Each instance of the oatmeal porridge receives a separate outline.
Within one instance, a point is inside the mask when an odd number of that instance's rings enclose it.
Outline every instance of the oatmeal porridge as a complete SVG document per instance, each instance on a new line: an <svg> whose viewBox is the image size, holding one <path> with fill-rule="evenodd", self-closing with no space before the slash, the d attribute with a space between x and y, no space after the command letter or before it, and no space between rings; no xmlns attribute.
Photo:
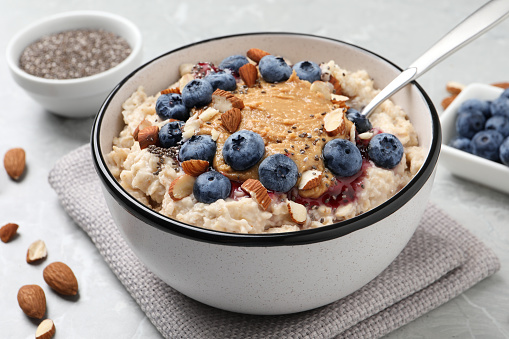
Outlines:
<svg viewBox="0 0 509 339"><path fill-rule="evenodd" d="M107 157L108 166L123 188L139 201L162 214L185 223L220 231L243 233L263 233L286 232L319 227L354 217L379 205L394 195L413 178L425 160L426 152L419 144L416 132L402 109L387 99L367 121L358 111L378 93L366 71L344 70L333 61L317 64L311 61L298 62L292 66L287 60L253 48L246 54L227 57L216 67L213 63L180 64L181 78L155 95L148 95L141 86L123 105L124 130L113 141L113 148Z"/></svg>

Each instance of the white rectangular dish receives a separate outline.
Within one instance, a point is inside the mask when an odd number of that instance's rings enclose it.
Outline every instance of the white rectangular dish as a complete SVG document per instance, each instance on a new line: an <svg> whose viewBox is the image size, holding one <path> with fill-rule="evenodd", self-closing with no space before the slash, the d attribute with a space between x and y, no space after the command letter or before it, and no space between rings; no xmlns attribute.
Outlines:
<svg viewBox="0 0 509 339"><path fill-rule="evenodd" d="M465 88L440 116L443 136L442 143L442 150L440 156L439 163L445 167L456 176L475 182L509 194L509 167L504 165L454 148L448 145L452 139L456 136L455 122L458 109L463 102L469 99L492 100L496 98L504 91L500 88L484 84L474 83Z"/></svg>

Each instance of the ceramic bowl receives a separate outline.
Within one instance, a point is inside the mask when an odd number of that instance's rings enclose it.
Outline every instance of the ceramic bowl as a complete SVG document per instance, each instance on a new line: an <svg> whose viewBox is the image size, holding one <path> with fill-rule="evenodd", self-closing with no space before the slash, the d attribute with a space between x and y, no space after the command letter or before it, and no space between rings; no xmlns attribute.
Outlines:
<svg viewBox="0 0 509 339"><path fill-rule="evenodd" d="M124 126L121 114L121 105L141 84L151 96L179 78L179 64L207 60L218 64L224 57L234 54L243 54L254 46L294 60L336 61L345 69L353 70L366 69L374 79L377 87L382 87L399 74L401 69L385 59L369 51L344 42L316 36L285 33L258 33L215 38L183 47L164 54L147 63L121 82L108 97L96 118L91 138L93 158L111 214L130 247L147 267L178 291L205 304L231 311L254 314L284 314L312 309L335 301L355 291L373 279L389 265L405 246L414 232L424 211L431 188L440 147L441 133L438 116L432 102L416 82L405 88L393 97L395 102L405 109L417 130L421 144L429 152L424 165L411 182L392 198L378 207L352 219L320 228L279 234L240 234L219 232L185 224L162 215L141 204L121 187L107 168L105 156L112 148L112 140Z"/></svg>
<svg viewBox="0 0 509 339"><path fill-rule="evenodd" d="M455 125L457 112L461 104L468 99L493 100L500 96L503 91L501 88L483 84L475 83L467 86L447 108L440 117L442 125L443 135L443 140L442 151L439 163L448 169L452 173L457 176L489 187L504 192L509 193L509 167L499 163L459 150L448 145L453 138L457 136Z"/></svg>
<svg viewBox="0 0 509 339"><path fill-rule="evenodd" d="M45 18L32 24L16 34L10 41L7 47L6 60L12 75L17 84L23 88L29 96L50 112L67 117L85 117L95 115L108 94L116 84L141 64L142 40L141 33L133 23L118 15L97 11L75 11L63 13ZM37 77L23 71L19 66L19 58L23 51L28 45L44 36L68 30L85 28L94 29L103 29L123 37L131 45L132 52L125 60L109 70L90 76L81 78L60 80Z"/></svg>

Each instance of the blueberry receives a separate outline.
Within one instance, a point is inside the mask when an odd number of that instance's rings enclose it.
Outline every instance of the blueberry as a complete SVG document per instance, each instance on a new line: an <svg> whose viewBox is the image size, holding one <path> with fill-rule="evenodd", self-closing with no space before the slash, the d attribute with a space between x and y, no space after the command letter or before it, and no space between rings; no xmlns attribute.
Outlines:
<svg viewBox="0 0 509 339"><path fill-rule="evenodd" d="M460 114L456 118L456 130L458 135L462 137L468 138L472 138L476 133L484 129L485 119L484 115L479 111L471 111L473 112Z"/></svg>
<svg viewBox="0 0 509 339"><path fill-rule="evenodd" d="M260 181L263 185L267 189L279 192L286 192L290 191L297 181L298 177L298 168L294 161L282 154L274 154L264 159L260 165L258 171Z"/></svg>
<svg viewBox="0 0 509 339"><path fill-rule="evenodd" d="M222 60L219 66L220 69L229 69L233 72L238 73L239 69L239 68L248 63L249 63L248 59L245 56L241 55L232 55Z"/></svg>
<svg viewBox="0 0 509 339"><path fill-rule="evenodd" d="M499 148L499 155L501 162L507 166L509 166L509 138L506 138L502 143Z"/></svg>
<svg viewBox="0 0 509 339"><path fill-rule="evenodd" d="M351 108L349 108L346 113L347 115L347 119L351 121L355 124L357 132L359 133L363 133L368 131L372 129L372 126L368 118L355 109Z"/></svg>
<svg viewBox="0 0 509 339"><path fill-rule="evenodd" d="M404 151L403 146L397 137L391 134L387 133L381 133L374 136L370 141L368 147L368 154L370 158L377 166L388 169L392 169L393 168L400 163Z"/></svg>
<svg viewBox="0 0 509 339"><path fill-rule="evenodd" d="M492 101L491 106L490 104L490 109L493 116L498 116L496 115L504 116L509 118L509 99L508 97L500 96L500 97Z"/></svg>
<svg viewBox="0 0 509 339"><path fill-rule="evenodd" d="M202 79L195 79L186 84L182 91L182 100L185 106L189 108L194 107L199 107L204 106L210 103L212 99L212 94L214 91L210 83Z"/></svg>
<svg viewBox="0 0 509 339"><path fill-rule="evenodd" d="M276 57L272 55L266 55L260 60L259 65L259 70L264 80L270 83L282 82L288 80L292 73L292 68L286 63L284 59L280 57Z"/></svg>
<svg viewBox="0 0 509 339"><path fill-rule="evenodd" d="M472 154L482 157L489 160L496 161L500 161L499 154L499 148L505 138L498 132L494 130L484 130L477 133L472 139L471 145L472 149Z"/></svg>
<svg viewBox="0 0 509 339"><path fill-rule="evenodd" d="M299 78L299 79L309 81L311 84L315 81L321 80L321 70L318 64L311 61L301 61L294 65L293 68Z"/></svg>
<svg viewBox="0 0 509 339"><path fill-rule="evenodd" d="M237 171L247 170L257 164L263 156L265 152L265 146L264 141L260 135L254 132L246 130L243 130L236 132L229 137L224 144L222 151L223 157L226 163L227 164Z"/></svg>
<svg viewBox="0 0 509 339"><path fill-rule="evenodd" d="M458 110L458 114L465 113L477 112L481 112L487 118L491 117L490 103L491 102L487 101L476 99L468 99L461 104Z"/></svg>
<svg viewBox="0 0 509 339"><path fill-rule="evenodd" d="M449 144L450 146L455 148L466 152L471 153L471 140L467 138L462 137L459 137L452 139Z"/></svg>
<svg viewBox="0 0 509 339"><path fill-rule="evenodd" d="M216 171L208 171L198 176L194 184L193 189L193 193L196 199L200 202L210 204L220 199L225 199L230 196L231 188L231 183L229 179L220 173Z"/></svg>
<svg viewBox="0 0 509 339"><path fill-rule="evenodd" d="M158 134L160 146L164 148L168 148L174 146L176 146L178 142L182 139L182 132L181 127L185 124L181 121L174 121L166 124L160 129Z"/></svg>
<svg viewBox="0 0 509 339"><path fill-rule="evenodd" d="M323 156L325 165L334 175L342 177L349 177L359 172L362 166L362 157L360 152L356 145L350 141L345 139L335 139L326 143L323 149Z"/></svg>
<svg viewBox="0 0 509 339"><path fill-rule="evenodd" d="M182 162L193 159L204 160L208 161L211 163L216 152L216 144L209 135L195 135L183 144L179 152L179 161Z"/></svg>
<svg viewBox="0 0 509 339"><path fill-rule="evenodd" d="M509 120L508 118L504 116L497 115L490 118L486 121L485 128L487 130L495 130L502 134L505 138L509 136Z"/></svg>
<svg viewBox="0 0 509 339"><path fill-rule="evenodd" d="M234 91L237 86L235 78L231 73L227 73L223 71L218 72L209 74L203 79L209 82L214 90L219 89L227 91Z"/></svg>
<svg viewBox="0 0 509 339"><path fill-rule="evenodd" d="M189 118L189 111L187 107L183 103L181 94L176 93L171 93L160 95L157 100L155 107L157 115L163 120L171 119L175 119L185 121Z"/></svg>

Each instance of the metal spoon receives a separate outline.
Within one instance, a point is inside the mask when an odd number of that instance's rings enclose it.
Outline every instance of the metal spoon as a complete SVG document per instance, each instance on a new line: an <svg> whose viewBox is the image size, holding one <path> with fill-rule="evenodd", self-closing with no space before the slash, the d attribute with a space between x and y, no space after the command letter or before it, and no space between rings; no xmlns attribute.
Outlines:
<svg viewBox="0 0 509 339"><path fill-rule="evenodd" d="M497 24L504 20L509 13L509 0L492 0L484 5L460 23L415 61L380 92L362 109L361 114L367 117L383 102L406 85L420 76L444 59L486 32Z"/></svg>

